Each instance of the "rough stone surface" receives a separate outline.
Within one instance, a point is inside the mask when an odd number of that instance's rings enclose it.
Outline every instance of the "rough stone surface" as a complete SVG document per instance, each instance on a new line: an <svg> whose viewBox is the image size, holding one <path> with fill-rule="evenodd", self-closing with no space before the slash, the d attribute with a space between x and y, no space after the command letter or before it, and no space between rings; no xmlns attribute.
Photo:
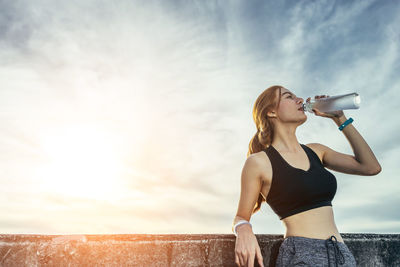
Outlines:
<svg viewBox="0 0 400 267"><path fill-rule="evenodd" d="M172 234L160 235L133 234L121 235L39 235L9 234L0 236L0 266L175 266L236 266L234 259L235 236L231 234L182 234L176 235ZM357 266L400 266L400 234L341 234L344 241L356 258ZM265 266L275 266L274 262L278 253L279 247L283 240L283 235L256 235L262 252ZM256 260L254 266L259 266Z"/></svg>

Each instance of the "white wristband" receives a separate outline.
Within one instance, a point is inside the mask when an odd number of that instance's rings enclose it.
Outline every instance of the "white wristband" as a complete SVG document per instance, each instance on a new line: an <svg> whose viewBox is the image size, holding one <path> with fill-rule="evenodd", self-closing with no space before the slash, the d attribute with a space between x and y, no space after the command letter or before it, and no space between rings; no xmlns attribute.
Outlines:
<svg viewBox="0 0 400 267"><path fill-rule="evenodd" d="M250 226L251 227L252 227L251 223L246 220L240 220L239 222L234 225L233 230L234 235L237 236L237 233L236 228L240 225L245 224L249 224Z"/></svg>

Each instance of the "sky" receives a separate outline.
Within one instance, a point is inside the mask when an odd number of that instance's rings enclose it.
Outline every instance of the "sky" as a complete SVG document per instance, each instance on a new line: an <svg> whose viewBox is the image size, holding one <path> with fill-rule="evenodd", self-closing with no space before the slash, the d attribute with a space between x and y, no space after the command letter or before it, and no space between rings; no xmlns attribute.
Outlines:
<svg viewBox="0 0 400 267"><path fill-rule="evenodd" d="M336 224L340 233L400 233L400 168L398 161L400 154L400 120L396 119L400 87L399 39L400 35L400 3L396 1L158 1L151 0L115 1L72 0L68 1L16 1L0 1L0 234L202 234L230 234L239 201L241 172L246 158L249 142L257 131L251 113L256 99L267 87L281 85L303 98L326 94L331 96L357 92L361 99L360 109L344 110L345 115L354 119L353 125L368 143L382 167L382 171L376 176L357 176L332 171L339 186L332 202ZM307 121L297 128L296 135L300 143L321 143L339 152L354 155L350 143L332 120L307 113ZM251 218L254 234L285 234L284 225L266 202Z"/></svg>

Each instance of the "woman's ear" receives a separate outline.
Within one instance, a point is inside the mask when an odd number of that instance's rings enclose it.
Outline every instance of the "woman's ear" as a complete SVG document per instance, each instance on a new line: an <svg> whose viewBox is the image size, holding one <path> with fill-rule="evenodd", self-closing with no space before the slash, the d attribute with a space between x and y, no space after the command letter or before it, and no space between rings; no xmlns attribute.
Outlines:
<svg viewBox="0 0 400 267"><path fill-rule="evenodd" d="M272 112L268 112L267 115L267 117L276 117L275 113L273 110Z"/></svg>

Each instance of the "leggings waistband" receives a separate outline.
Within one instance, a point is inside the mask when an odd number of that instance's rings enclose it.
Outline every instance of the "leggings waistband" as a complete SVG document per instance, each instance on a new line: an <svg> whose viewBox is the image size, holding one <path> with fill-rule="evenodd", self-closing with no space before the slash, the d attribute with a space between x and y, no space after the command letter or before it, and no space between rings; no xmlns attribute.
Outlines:
<svg viewBox="0 0 400 267"><path fill-rule="evenodd" d="M335 266L338 266L338 262L339 264L343 264L345 263L345 259L343 254L341 250L345 249L346 246L345 243L337 241L336 236L332 235L327 239L320 239L312 238L297 236L289 236L284 239L285 240L290 241L295 240L299 240L303 243L312 242L313 246L324 247L326 248L328 260L328 266L330 266L330 260L331 262L329 250L333 247L334 255L334 260Z"/></svg>

